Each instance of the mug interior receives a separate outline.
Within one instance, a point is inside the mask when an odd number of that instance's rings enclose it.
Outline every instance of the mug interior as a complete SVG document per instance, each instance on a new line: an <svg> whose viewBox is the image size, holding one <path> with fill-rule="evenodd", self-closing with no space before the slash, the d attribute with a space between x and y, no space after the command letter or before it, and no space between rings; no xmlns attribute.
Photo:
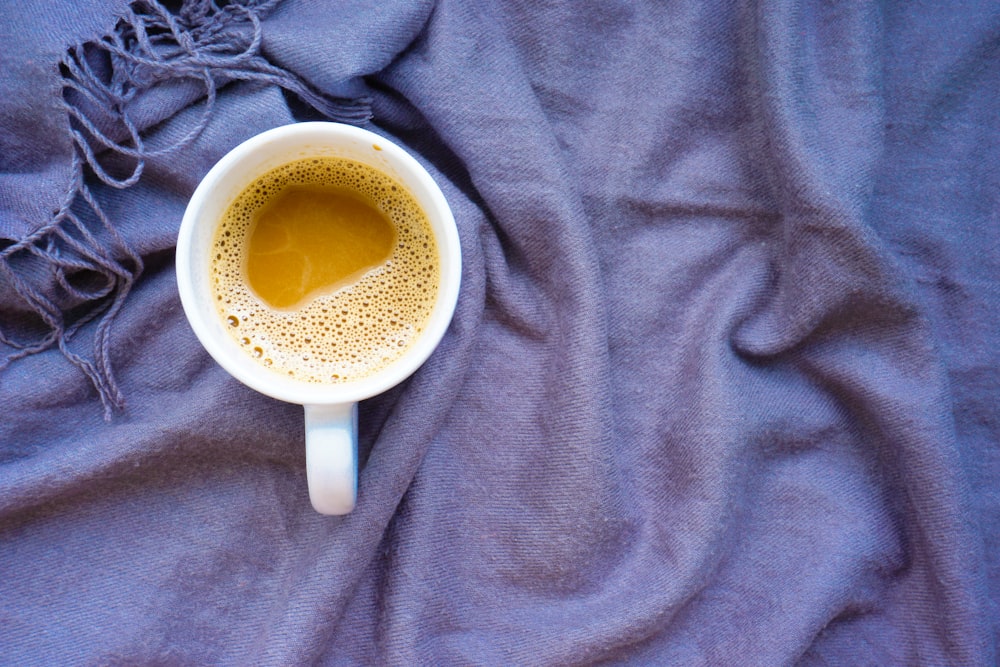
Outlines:
<svg viewBox="0 0 1000 667"><path fill-rule="evenodd" d="M310 122L279 127L246 140L221 159L202 180L188 204L179 233L176 258L178 285L184 310L198 338L217 362L244 384L276 399L302 404L328 404L358 401L382 392L407 378L431 355L450 322L457 298L461 269L460 246L453 215L439 187L421 165L403 149L377 134L352 126L326 122ZM230 337L213 302L210 273L212 247L216 228L229 206L251 182L269 170L296 160L314 157L336 157L354 160L378 169L403 185L423 208L437 241L441 272L439 294L425 328L400 359L377 372L356 381L337 384L326 384L298 381L269 370L253 361Z"/></svg>

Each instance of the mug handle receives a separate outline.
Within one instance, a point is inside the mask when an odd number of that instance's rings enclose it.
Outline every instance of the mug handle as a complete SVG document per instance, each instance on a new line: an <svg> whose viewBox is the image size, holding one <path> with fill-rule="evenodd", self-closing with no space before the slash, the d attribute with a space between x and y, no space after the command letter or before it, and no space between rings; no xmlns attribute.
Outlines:
<svg viewBox="0 0 1000 667"><path fill-rule="evenodd" d="M307 482L311 504L317 512L327 515L342 515L350 513L355 506L357 491L357 402L331 405L304 405Z"/></svg>

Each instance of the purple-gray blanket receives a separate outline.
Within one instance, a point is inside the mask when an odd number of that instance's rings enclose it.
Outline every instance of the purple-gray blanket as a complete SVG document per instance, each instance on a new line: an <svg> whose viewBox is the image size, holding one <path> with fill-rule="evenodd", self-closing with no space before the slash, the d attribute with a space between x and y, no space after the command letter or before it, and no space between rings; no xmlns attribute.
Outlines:
<svg viewBox="0 0 1000 667"><path fill-rule="evenodd" d="M0 609L0 665L993 665L1000 612L1000 160L1000 5L994 2L652 1L530 3L461 1L31 2L5 2L0 17ZM230 378L198 344L179 307L172 252L186 199L213 162L243 139L274 126L314 118L359 124L407 145L440 182L456 215L465 261L458 310L441 347L407 383L361 404L359 507L343 519L319 516L306 498L302 409L257 395Z"/></svg>

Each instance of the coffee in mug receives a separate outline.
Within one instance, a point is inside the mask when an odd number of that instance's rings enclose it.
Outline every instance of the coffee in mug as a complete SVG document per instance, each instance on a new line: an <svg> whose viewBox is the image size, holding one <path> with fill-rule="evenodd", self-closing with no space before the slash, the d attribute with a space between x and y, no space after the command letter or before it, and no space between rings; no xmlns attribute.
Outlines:
<svg viewBox="0 0 1000 667"><path fill-rule="evenodd" d="M321 157L294 161L271 170L254 180L229 206L215 234L211 272L218 313L232 337L250 358L273 372L316 383L344 383L372 375L401 357L427 324L440 282L440 264L434 235L427 217L412 195L394 179L369 165L343 158Z"/></svg>
<svg viewBox="0 0 1000 667"><path fill-rule="evenodd" d="M457 303L461 277L461 249L455 220L440 188L412 155L385 137L359 127L325 122L306 122L275 128L250 138L222 157L202 179L187 206L177 239L176 272L181 303L195 334L213 358L236 379L267 396L304 406L306 473L310 502L319 513L337 515L352 512L358 495L357 403L401 383L431 355L447 330Z"/></svg>

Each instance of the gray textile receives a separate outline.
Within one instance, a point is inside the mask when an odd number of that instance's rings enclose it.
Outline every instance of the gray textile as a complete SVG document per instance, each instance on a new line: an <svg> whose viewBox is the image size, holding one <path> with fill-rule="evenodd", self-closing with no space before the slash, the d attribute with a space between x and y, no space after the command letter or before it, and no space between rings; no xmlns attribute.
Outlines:
<svg viewBox="0 0 1000 667"><path fill-rule="evenodd" d="M312 665L993 665L1000 589L1000 103L1000 12L996 3L654 2L265 2L214 8L208 2L44 2L4 3L0 21L0 430L0 665ZM301 408L260 397L228 377L198 345L180 310L171 253L186 199L213 162L243 139L276 125L326 117L361 124L407 145L439 180L457 216L465 260L462 291L453 326L432 359L405 384L362 404L359 508L345 519L319 516L306 495Z"/></svg>

